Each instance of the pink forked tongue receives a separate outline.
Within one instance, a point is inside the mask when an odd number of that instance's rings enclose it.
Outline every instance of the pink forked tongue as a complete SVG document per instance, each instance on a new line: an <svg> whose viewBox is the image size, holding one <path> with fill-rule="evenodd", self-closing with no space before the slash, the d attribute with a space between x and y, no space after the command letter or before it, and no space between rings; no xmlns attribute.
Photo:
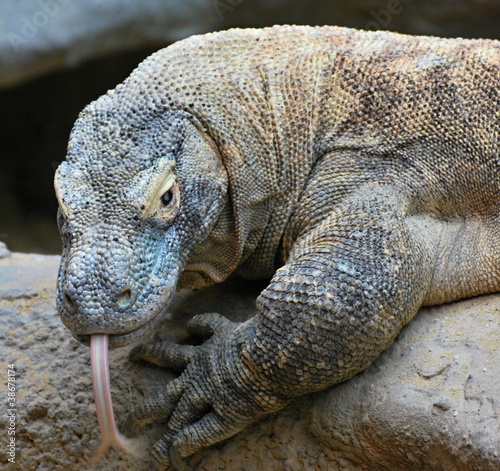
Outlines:
<svg viewBox="0 0 500 471"><path fill-rule="evenodd" d="M140 457L138 441L126 438L117 429L114 417L110 386L108 351L109 336L105 334L93 334L91 337L91 359L92 379L97 417L101 433L101 442L96 452L96 457L100 457L104 455L110 447L114 447L138 458Z"/></svg>

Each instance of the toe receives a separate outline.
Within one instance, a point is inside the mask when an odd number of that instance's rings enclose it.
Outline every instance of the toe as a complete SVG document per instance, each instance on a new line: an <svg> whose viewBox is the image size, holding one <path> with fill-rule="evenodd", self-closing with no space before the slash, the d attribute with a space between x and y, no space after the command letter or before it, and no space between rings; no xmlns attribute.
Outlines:
<svg viewBox="0 0 500 471"><path fill-rule="evenodd" d="M183 345L161 342L155 342L153 343L140 345L132 349L129 355L130 361L138 361L143 360L161 367L166 367L181 371L189 364L196 354L196 347L188 345Z"/></svg>
<svg viewBox="0 0 500 471"><path fill-rule="evenodd" d="M156 471L168 471L172 470L170 458L169 459L170 444L171 442L169 434L165 434L161 439L156 442L151 451L151 458L150 465L149 469Z"/></svg>
<svg viewBox="0 0 500 471"><path fill-rule="evenodd" d="M189 456L203 448L228 438L236 434L253 421L248 418L238 421L231 421L221 416L213 410L197 422L184 428L174 439L171 446L180 457L185 458Z"/></svg>
<svg viewBox="0 0 500 471"><path fill-rule="evenodd" d="M128 430L143 426L154 421L163 420L170 416L176 405L184 390L184 382L179 378L170 382L155 395L146 399L132 410L127 417L125 425Z"/></svg>
<svg viewBox="0 0 500 471"><path fill-rule="evenodd" d="M187 390L179 400L177 406L170 416L168 425L171 430L178 432L187 426L198 420L210 410L209 402L205 399L204 395L195 390Z"/></svg>
<svg viewBox="0 0 500 471"><path fill-rule="evenodd" d="M187 324L187 328L190 333L202 339L208 339L217 331L226 326L233 324L228 319L216 313L208 313L194 316Z"/></svg>

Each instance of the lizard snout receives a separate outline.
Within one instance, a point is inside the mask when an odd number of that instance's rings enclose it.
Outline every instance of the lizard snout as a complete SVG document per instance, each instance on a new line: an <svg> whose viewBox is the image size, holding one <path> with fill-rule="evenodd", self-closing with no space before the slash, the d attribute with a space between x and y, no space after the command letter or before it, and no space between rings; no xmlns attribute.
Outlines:
<svg viewBox="0 0 500 471"><path fill-rule="evenodd" d="M123 241L118 245L109 247L105 249L99 241L94 239L92 243L78 248L70 255L69 262L63 269L63 274L59 288L58 301L61 316L65 324L76 334L108 333L110 334L126 332L136 328L134 317L138 290L136 281L132 276L131 266L134 262L134 256L132 251Z"/></svg>
<svg viewBox="0 0 500 471"><path fill-rule="evenodd" d="M111 297L114 301L114 308L118 311L123 312L131 306L133 302L133 297L132 290L129 283L124 283L123 288L119 286L116 295ZM80 289L75 289L73 285L67 285L64 290L62 300L66 309L72 313L79 311L82 303L79 297Z"/></svg>

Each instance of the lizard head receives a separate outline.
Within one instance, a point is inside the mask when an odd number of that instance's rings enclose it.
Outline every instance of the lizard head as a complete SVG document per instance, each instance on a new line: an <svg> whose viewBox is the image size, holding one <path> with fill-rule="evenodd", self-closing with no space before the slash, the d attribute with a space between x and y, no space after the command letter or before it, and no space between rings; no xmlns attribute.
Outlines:
<svg viewBox="0 0 500 471"><path fill-rule="evenodd" d="M88 343L92 334L108 334L111 348L125 345L143 336L156 324L175 291L178 279L191 251L211 230L226 201L227 177L216 147L201 125L185 111L154 111L138 104L119 101L115 92L111 91L87 107L76 121L69 140L67 159L58 168L55 178L55 188L59 204L58 223L63 243L63 253L58 280L57 307L61 319L79 341Z"/></svg>

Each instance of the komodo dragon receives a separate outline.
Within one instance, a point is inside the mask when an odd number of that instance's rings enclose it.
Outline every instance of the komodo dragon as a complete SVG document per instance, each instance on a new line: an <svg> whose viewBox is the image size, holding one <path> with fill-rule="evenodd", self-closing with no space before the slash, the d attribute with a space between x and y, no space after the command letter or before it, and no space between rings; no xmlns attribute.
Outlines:
<svg viewBox="0 0 500 471"><path fill-rule="evenodd" d="M60 206L58 220L64 247L59 276L57 303L61 319L79 341L88 344L92 334L108 334L110 349L139 340L156 325L177 287L197 287L223 281L234 271L248 278L271 279L257 300L258 316L236 324L213 314L191 320L190 328L208 339L200 346L157 343L136 348L132 356L184 371L157 396L147 399L132 411L129 421L138 424L169 418L164 436L153 448L152 457L159 467L225 439L266 414L279 410L295 397L323 389L352 377L373 362L421 307L500 290L500 41L443 39L328 27L279 26L265 29L234 30L192 37L174 44L148 57L123 83L83 109L70 136L67 159L57 170L55 184Z"/></svg>

